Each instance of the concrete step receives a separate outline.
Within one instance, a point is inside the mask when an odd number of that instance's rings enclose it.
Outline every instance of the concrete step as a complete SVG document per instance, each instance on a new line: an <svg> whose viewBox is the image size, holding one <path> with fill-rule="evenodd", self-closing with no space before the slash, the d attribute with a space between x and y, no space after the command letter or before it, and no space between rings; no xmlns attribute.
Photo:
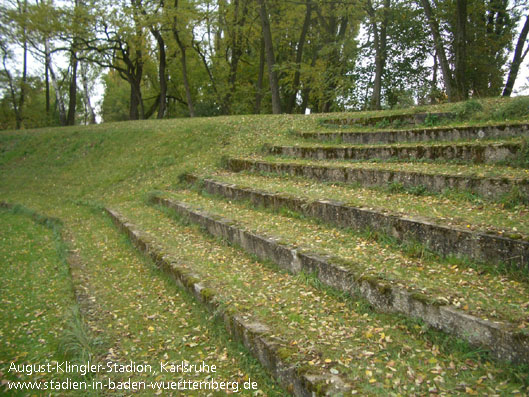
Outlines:
<svg viewBox="0 0 529 397"><path fill-rule="evenodd" d="M211 179L201 179L196 176L187 174L188 183L196 183L209 193L222 196L229 199L244 200L249 200L255 205L278 210L285 208L338 226L360 230L370 230L382 232L402 242L419 242L441 255L450 255L469 258L476 261L502 266L506 264L519 269L529 271L529 240L515 239L493 234L445 224L436 223L434 219L421 219L417 217L397 215L372 209L351 206L332 200L311 200L296 196L240 187L234 184L225 183Z"/></svg>
<svg viewBox="0 0 529 397"><path fill-rule="evenodd" d="M119 229L127 235L134 245L152 259L158 267L171 276L181 287L185 289L201 303L212 313L221 320L229 334L236 340L244 345L255 357L289 393L295 396L334 395L350 393L351 385L345 383L341 376L333 373L324 367L315 365L310 368L299 369L294 365L286 361L286 352L295 354L296 347L291 347L282 342L276 333L267 324L255 320L255 316L238 308L239 304L227 302L218 291L210 287L209 283L200 273L190 270L150 235L131 222L120 212L114 209L106 208L107 213Z"/></svg>
<svg viewBox="0 0 529 397"><path fill-rule="evenodd" d="M424 145L389 146L363 147L323 146L272 146L268 148L270 154L308 159L327 160L360 160L383 159L416 160L435 160L458 161L476 163L487 163L492 164L516 159L519 154L524 147L522 143L509 142L507 143L498 143L480 144L472 143Z"/></svg>
<svg viewBox="0 0 529 397"><path fill-rule="evenodd" d="M262 235L247 229L233 221L195 208L185 203L157 196L152 197L153 203L166 206L185 218L203 227L210 233L240 247L249 253L257 256L261 259L271 261L292 273L316 274L321 282L348 294L358 292L379 310L386 312L395 312L421 319L431 326L456 335L475 345L487 347L497 358L515 362L529 362L529 336L519 331L515 325L506 323L501 324L476 317L443 302L427 300L428 291L412 291L381 279L367 275L357 266L355 271L341 263L333 262L332 258L326 257L306 250L300 247L278 242L279 238Z"/></svg>
<svg viewBox="0 0 529 397"><path fill-rule="evenodd" d="M349 118L326 119L322 124L337 125L353 125L357 124L367 126L372 126L381 123L386 123L390 124L396 122L403 124L422 124L429 118L437 120L442 120L451 119L455 117L454 113L441 112L436 113L425 113L405 114L401 114L380 116Z"/></svg>
<svg viewBox="0 0 529 397"><path fill-rule="evenodd" d="M321 132L301 133L297 135L307 139L313 139L323 141L335 141L352 144L382 144L412 142L449 141L484 139L493 139L517 137L525 137L529 136L529 124L508 124L510 125L487 126L471 126L430 128L407 130L399 130L368 132Z"/></svg>
<svg viewBox="0 0 529 397"><path fill-rule="evenodd" d="M462 166L457 168L464 171L453 173L438 171L434 167L430 167L426 164L418 164L412 168L409 164L364 164L344 165L340 163L336 164L322 164L306 162L282 161L268 161L239 158L230 158L227 163L228 169L234 172L245 171L293 175L323 181L359 184L366 187L387 186L393 183L398 183L407 188L422 187L431 192L441 192L447 189L455 189L463 191L468 191L488 199L497 200L510 193L514 190L518 190L521 195L529 200L529 173L526 178L524 170L519 170L515 177L508 177L510 170L497 169L502 172L502 176L476 176L476 169Z"/></svg>

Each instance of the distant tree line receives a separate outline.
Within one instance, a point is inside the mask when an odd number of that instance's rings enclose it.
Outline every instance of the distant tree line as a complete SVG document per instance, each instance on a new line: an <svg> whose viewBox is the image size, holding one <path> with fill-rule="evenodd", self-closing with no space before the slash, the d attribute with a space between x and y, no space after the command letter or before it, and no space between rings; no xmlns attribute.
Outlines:
<svg viewBox="0 0 529 397"><path fill-rule="evenodd" d="M529 50L529 6L523 0L111 0L5 0L0 7L0 128L17 128L54 125L88 124L95 122L94 86L102 80L105 87L100 113L104 121L258 113L303 113L307 107L314 112L340 111L347 109L378 109L441 101L458 101L473 97L511 95L520 68ZM39 63L38 73L30 73L30 59Z"/></svg>

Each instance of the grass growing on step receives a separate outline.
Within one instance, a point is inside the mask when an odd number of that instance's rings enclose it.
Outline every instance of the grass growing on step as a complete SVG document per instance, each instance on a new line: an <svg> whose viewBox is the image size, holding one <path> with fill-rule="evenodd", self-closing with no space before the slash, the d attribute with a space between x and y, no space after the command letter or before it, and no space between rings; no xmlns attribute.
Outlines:
<svg viewBox="0 0 529 397"><path fill-rule="evenodd" d="M487 274L477 275L485 269L479 268L451 266L440 260L417 259L401 254L398 249L376 243L344 231L323 225L319 222L310 220L295 220L276 214L270 210L256 211L246 204L216 200L188 192L176 192L169 195L173 198L185 200L188 204L201 207L208 211L234 220L254 231L279 238L291 244L302 247L307 250L330 255L339 256L351 262L365 274L373 275L389 282L396 283L419 290L427 290L432 297L440 298L471 313L484 317L506 320L524 324L528 308L521 307L525 302L524 297L529 291L529 286L519 280ZM510 303L518 301L519 307Z"/></svg>
<svg viewBox="0 0 529 397"><path fill-rule="evenodd" d="M222 182L233 183L239 186L280 193L303 198L309 201L327 199L343 202L352 206L376 209L383 212L426 218L436 223L453 225L466 229L497 233L520 233L524 236L529 236L529 207L519 204L508 208L503 204L493 203L467 191L447 190L440 194L431 194L416 196L401 191L401 184L393 184L391 193L387 187L373 188L365 188L359 185L311 181L299 177L270 175L271 174L233 173L219 171L211 177Z"/></svg>
<svg viewBox="0 0 529 397"><path fill-rule="evenodd" d="M517 186L515 186L507 193L501 196L499 203L503 205L504 208L509 209L513 209L522 206L529 206L529 197L523 194Z"/></svg>
<svg viewBox="0 0 529 397"><path fill-rule="evenodd" d="M402 114L427 113L447 112L456 114L456 118L443 118L439 120L427 119L428 121L419 126L422 128L434 125L450 126L480 124L485 122L500 123L513 120L521 120L526 119L529 114L528 97L522 97L510 98L497 97L493 98L473 98L465 102L453 103L445 103L432 106L417 106L410 109L395 109L372 112L358 112L350 115L336 116L332 118L347 118L380 117L384 115L389 119L391 115ZM409 124L400 123L396 121L392 123L388 121L387 125L381 124L377 126L364 126L360 125L350 126L351 125L343 126L322 123L326 120L322 119L319 123L324 127L330 129L335 129L342 128L364 130L372 130L383 127L402 128L410 128Z"/></svg>
<svg viewBox="0 0 529 397"><path fill-rule="evenodd" d="M16 206L10 210L0 209L0 228L4 232L0 240L0 250L2 287L0 291L0 335L4 335L0 354L1 370L9 381L39 381L44 382L57 381L65 381L67 377L78 382L87 380L80 374L51 374L40 371L30 375L9 370L10 364L45 364L54 360L60 362L66 359L75 362L82 362L88 357L97 359L97 339L87 331L76 303L67 260L67 247L62 239L61 232L62 224L56 219L48 218L22 206ZM67 340L71 349L63 349ZM2 389L7 391L7 385L2 384ZM82 329L83 333L76 332Z"/></svg>
<svg viewBox="0 0 529 397"><path fill-rule="evenodd" d="M454 111L458 119L464 121L470 119L477 114L483 111L483 106L480 101L474 99L462 102L454 106Z"/></svg>
<svg viewBox="0 0 529 397"><path fill-rule="evenodd" d="M485 350L471 346L465 341L461 339L436 330L426 324L421 320L406 317L399 315L395 315L395 322L396 326L404 326L411 330L413 330L426 342L431 344L441 352L445 354L453 354L454 351L466 358L469 363L485 362L491 360L489 353ZM342 300L355 307L357 311L371 316L376 313L372 307L363 298L359 297L354 298L351 296L324 285L318 278L317 274L313 273L308 274L302 271L295 276L297 280L321 290L335 299ZM520 365L514 376L527 388L529 385L529 375L527 375L529 369L529 365ZM501 379L506 381L509 377Z"/></svg>
<svg viewBox="0 0 529 397"><path fill-rule="evenodd" d="M493 118L502 120L511 119L516 119L525 117L529 117L529 97L515 97L512 101L506 102L499 107L493 114Z"/></svg>
<svg viewBox="0 0 529 397"><path fill-rule="evenodd" d="M400 323L394 316L360 310L364 304L351 299L334 298L326 293L282 272L277 272L226 245L219 245L216 239L205 236L200 230L170 221L164 214L133 203L128 203L119 210L162 245L167 253L173 256L195 273L201 274L201 278L226 299L246 313L247 320L265 322L282 346L291 346L283 352L302 370L306 365L334 369L357 385L362 394L383 393L385 366L390 360L396 371L394 377L404 383L394 386L403 393L408 366L425 374L424 383L416 386L418 391L426 391L436 375L428 372L436 348L404 323ZM475 382L479 378L480 364L471 370L457 371L459 379L454 383L454 371L448 368L451 360L455 366L465 365L458 352L451 352L449 358L437 355L436 361L443 370L445 383L439 387L444 390L449 384L454 386L463 381L474 387L483 388ZM492 363L482 362L482 367L494 372ZM233 274L243 275L237 283L233 283ZM509 373L518 370L508 366L504 366ZM378 378L376 382L368 383L372 377ZM213 272L210 264L216 264Z"/></svg>
<svg viewBox="0 0 529 397"><path fill-rule="evenodd" d="M456 175L465 177L488 178L525 179L529 178L529 170L521 168L488 164L458 164L454 162L424 162L408 162L404 161L396 162L372 162L366 161L332 160L295 159L284 157L264 156L266 157L252 156L247 158L254 161L264 161L282 164L296 164L321 167L345 167L353 169L359 168L367 170L384 170L400 172L411 172L422 173L432 175Z"/></svg>
<svg viewBox="0 0 529 397"><path fill-rule="evenodd" d="M280 396L285 394L263 371L261 366L247 354L246 350L232 341L230 337L209 313L186 292L176 286L172 278L158 269L152 261L137 252L128 239L117 230L108 217L101 212L94 214L93 208L80 207L79 211L83 219L82 226L74 232L75 247L86 262L83 284L90 292L94 305L91 311L90 324L113 343L106 350L106 359L122 363L135 362L139 364L150 364L157 373L134 373L132 379L138 381L176 381L180 379L203 380L209 375L218 381L240 381L248 377L257 381L262 394L270 396ZM204 361L208 364L217 366L217 373L188 374L159 372L161 362L168 363L181 361L199 364ZM113 380L126 380L132 374L114 374ZM151 395L158 390L141 390L139 395Z"/></svg>
<svg viewBox="0 0 529 397"><path fill-rule="evenodd" d="M428 246L416 240L399 241L386 233L368 227L362 230L357 230L350 228L340 228L351 235L378 243L387 248L397 251L401 251L410 258L427 261L443 263L446 265L475 270L479 274L486 274L499 277L508 276L509 278L529 283L529 270L526 268L520 269L503 263L497 264L491 264L473 261L466 257L459 257L451 255L444 257L431 250ZM247 209L262 211L298 220L309 220L314 223L326 227L330 226L321 219L308 217L302 213L284 206L277 208L273 208L265 207L261 205L257 206L248 200L236 200ZM203 187L196 184L190 187L191 190L207 198L218 199L231 202L222 196L211 194L203 189ZM518 239L522 238L521 234L508 233L505 237ZM285 240L278 241L285 245L292 244ZM316 275L313 274L308 276L314 277ZM351 265L350 261L345 263ZM162 210L166 209L162 206Z"/></svg>
<svg viewBox="0 0 529 397"><path fill-rule="evenodd" d="M97 354L98 348L102 342L93 336L91 331L87 327L77 306L73 306L68 313L65 328L59 342L59 351L62 356L68 360L75 363L84 364L89 361L93 363L98 361Z"/></svg>

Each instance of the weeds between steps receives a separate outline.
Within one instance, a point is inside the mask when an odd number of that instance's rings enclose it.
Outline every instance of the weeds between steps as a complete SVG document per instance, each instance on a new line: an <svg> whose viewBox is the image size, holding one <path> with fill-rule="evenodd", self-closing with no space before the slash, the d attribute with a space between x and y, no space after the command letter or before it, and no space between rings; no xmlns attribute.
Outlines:
<svg viewBox="0 0 529 397"><path fill-rule="evenodd" d="M85 323L78 303L74 297L75 295L70 269L69 254L69 248L63 237L63 223L58 219L44 216L33 210L20 205L15 205L10 208L0 210L11 214L28 218L37 224L42 225L51 232L54 247L57 260L57 264L54 270L63 281L68 291L64 291L73 298L66 298L69 306L65 306L60 327L59 323L53 323L53 329L41 331L44 336L50 333L58 333L55 343L57 358L77 364L86 364L86 362L97 363L102 352L102 340L94 336ZM89 380L94 375L88 371L85 375L75 375L75 379ZM23 305L26 299L31 299L36 292L27 290L28 298L24 295L19 299ZM34 348L38 350L42 346L40 341L39 346ZM25 349L33 349L30 345ZM47 293L54 291L50 289Z"/></svg>
<svg viewBox="0 0 529 397"><path fill-rule="evenodd" d="M490 264L483 262L478 262L465 257L461 257L453 255L442 256L433 251L426 245L416 240L400 241L386 233L370 228L359 230L348 227L347 228L331 225L345 231L354 237L363 239L381 244L384 248L388 248L395 251L400 251L410 258L421 260L432 261L451 266L475 270L480 274L489 274L495 276L506 276L524 282L529 282L529 270L525 268L519 269L504 263L496 264ZM284 206L276 209L270 208L262 205L256 206L249 200L238 200L236 201L248 209L274 214L278 214L299 220L310 220L319 225L326 226L330 224L318 218L309 217L301 213ZM198 182L191 185L186 185L193 191L202 195L207 198L215 199L219 199L225 202L231 201L223 196L209 193L203 189L203 183Z"/></svg>
<svg viewBox="0 0 529 397"><path fill-rule="evenodd" d="M367 186L367 189L382 193L405 194L416 196L443 198L454 200L463 200L478 204L486 202L501 204L506 209L514 209L524 206L529 206L529 198L524 195L516 185L507 193L496 199L492 199L471 191L447 188L440 192L431 191L427 187L420 185L408 187L399 182L391 182L384 185ZM365 187L359 182L320 181L317 182L326 186L337 186L349 189L362 189ZM260 171L257 171L250 174L267 178L294 178L291 174L284 172L280 173ZM187 185L175 185L175 189L181 186L189 186Z"/></svg>
<svg viewBox="0 0 529 397"><path fill-rule="evenodd" d="M491 359L489 355L486 351L471 346L466 342L432 329L425 325L422 321L408 318L396 313L392 319L397 326L405 326L408 330L412 331L428 342L441 346L443 351L448 354L454 353L454 348L469 359L486 361ZM381 316L382 314L375 312L365 300L356 293L352 296L343 292L322 284L318 279L315 273L308 274L303 273L298 273L293 276L297 281L310 286L322 292L331 299L346 303L348 307L358 312L358 307L362 308L362 314L367 315L374 315ZM189 224L187 219L173 210L167 207L155 205L154 207L158 209L167 216L178 224L184 224L193 228L205 234L206 238L212 241L220 242L225 245L233 246L241 250L237 245L223 240L217 237L213 237L201 227L195 224ZM275 271L284 272L275 265L266 260L256 259L261 263ZM259 308L259 310L266 314L266 308ZM246 255L254 259L255 255ZM507 364L504 368L511 368ZM517 379L521 378L517 375Z"/></svg>
<svg viewBox="0 0 529 397"><path fill-rule="evenodd" d="M201 309L201 314L198 318L198 322L201 327L210 331L212 337L218 344L226 349L228 356L233 357L237 357L242 370L253 378L252 374L263 373L263 367L259 362L242 343L234 339L227 333L222 319L217 312L209 313ZM178 296L182 298L187 306L201 306L196 300L186 289L179 286L175 283L173 277L159 268L148 255L140 250L140 256L148 268L152 276L161 279L168 288L178 291ZM276 382L269 377L261 376L260 382L260 387L268 390L270 396L283 396L284 392ZM122 234L120 237L130 250L137 251L136 247L126 235ZM219 311L225 307L225 303L219 302ZM165 207L157 206L161 211L167 210ZM182 219L182 224L186 224L188 220ZM108 219L109 225L113 225L110 219Z"/></svg>

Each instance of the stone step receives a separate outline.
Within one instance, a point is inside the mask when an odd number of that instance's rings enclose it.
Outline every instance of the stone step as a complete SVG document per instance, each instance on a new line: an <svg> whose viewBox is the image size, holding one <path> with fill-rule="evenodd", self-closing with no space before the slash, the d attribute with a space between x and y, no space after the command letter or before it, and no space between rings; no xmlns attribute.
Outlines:
<svg viewBox="0 0 529 397"><path fill-rule="evenodd" d="M295 396L313 396L317 391L319 395L334 395L350 392L351 386L345 383L341 377L317 366L302 370L285 361L284 352L286 348L280 344L269 326L263 323L249 320L250 316L238 309L236 305L225 303L217 291L209 287L208 283L197 273L191 271L180 263L179 259L173 256L160 244L126 218L117 210L106 208L107 213L118 228L127 235L134 245L152 259L159 268L171 276L181 287L185 289L217 317L221 319L226 329L234 339L243 344L286 390Z"/></svg>
<svg viewBox="0 0 529 397"><path fill-rule="evenodd" d="M437 120L451 119L455 117L454 113L441 112L436 113L425 113L405 114L401 114L381 116L350 118L327 119L323 121L323 124L336 125L353 125L357 124L367 126L372 126L377 124L386 122L390 124L395 122L399 122L405 124L422 124L429 118Z"/></svg>
<svg viewBox="0 0 529 397"><path fill-rule="evenodd" d="M427 291L429 297L434 301L444 302L464 309L467 313L493 321L510 323L519 325L520 329L529 327L529 308L527 300L529 293L529 278L525 272L499 272L493 267L453 258L445 259L430 255L417 245L401 246L386 240L380 234L377 239L373 234L355 232L354 230L337 228L311 218L284 209L278 212L261 207L256 209L251 202L239 202L189 190L180 190L171 192L159 193L158 196L185 203L208 212L220 218L226 218L260 235L270 236L282 243L305 248L319 255L330 257L336 262L356 273L360 272L365 277L374 277L411 290Z"/></svg>
<svg viewBox="0 0 529 397"><path fill-rule="evenodd" d="M196 174L203 178L208 178L245 188L277 193L288 196L301 197L309 201L316 201L324 199L343 203L348 206L362 208L401 217L410 217L441 225L445 225L472 231L507 237L512 239L529 241L529 206L521 204L504 206L504 204L482 199L476 196L458 192L449 191L442 194L430 195L407 192L398 185L387 188L366 188L354 185L330 182L320 182L296 176L242 172L236 173L221 169L212 173Z"/></svg>
<svg viewBox="0 0 529 397"><path fill-rule="evenodd" d="M473 126L451 127L432 128L407 130L399 130L368 132L322 132L300 133L298 135L304 138L324 141L328 140L352 144L380 144L412 142L447 141L469 140L480 139L493 139L517 137L525 137L529 136L529 124L511 124L509 125L487 126Z"/></svg>
<svg viewBox="0 0 529 397"><path fill-rule="evenodd" d="M188 204L157 196L152 197L153 203L166 206L187 219L203 227L210 233L238 246L261 259L271 261L292 273L316 274L321 282L348 294L358 292L380 311L395 312L421 319L431 326L462 338L472 344L487 347L498 359L524 363L529 362L529 336L520 331L512 324L500 324L470 315L452 306L436 301L428 301L424 291L411 291L375 277L364 276L360 268L355 272L341 264L333 263L332 259L286 244L277 242L279 239L266 236L247 230L228 219L218 217L204 211L197 210Z"/></svg>
<svg viewBox="0 0 529 397"><path fill-rule="evenodd" d="M363 147L325 146L269 146L269 154L308 159L327 160L360 160L383 159L416 160L420 159L429 160L444 160L449 161L453 160L476 163L488 163L492 164L512 160L518 156L523 147L523 143L503 143L478 144L472 143L425 145L389 146Z"/></svg>
<svg viewBox="0 0 529 397"><path fill-rule="evenodd" d="M244 200L249 200L256 206L260 206L277 210L284 208L343 227L359 230L371 230L380 231L400 241L407 242L420 242L435 252L445 256L450 255L469 258L476 261L498 265L506 264L516 268L529 271L529 240L513 239L498 235L465 229L459 227L435 223L432 219L422 219L415 217L396 215L371 209L356 207L332 200L311 200L290 195L240 187L234 184L226 183L210 179L201 179L196 176L188 174L186 179L190 183L196 183L209 193L222 196L229 199Z"/></svg>
<svg viewBox="0 0 529 397"><path fill-rule="evenodd" d="M396 164L392 165L376 164L334 165L328 164L322 165L313 163L286 161L268 161L239 158L230 158L227 162L228 169L234 172L244 171L285 174L323 181L359 184L366 187L387 186L392 183L398 183L407 188L422 187L431 192L441 192L446 189L456 189L462 191L468 191L486 198L496 200L516 189L524 197L529 199L529 177L521 177L511 178L504 176L500 177L490 176L474 176L472 171L466 175L462 173L435 173L433 169L426 171L407 170L407 164ZM524 175L521 171L518 175Z"/></svg>

